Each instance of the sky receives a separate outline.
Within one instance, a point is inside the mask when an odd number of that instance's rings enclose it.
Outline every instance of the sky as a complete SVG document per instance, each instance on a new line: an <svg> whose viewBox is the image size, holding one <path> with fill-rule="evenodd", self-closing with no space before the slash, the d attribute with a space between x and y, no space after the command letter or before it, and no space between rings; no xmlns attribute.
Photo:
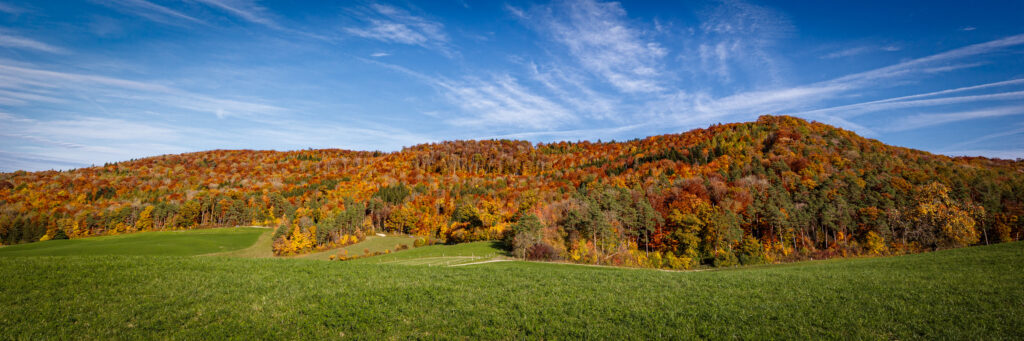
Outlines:
<svg viewBox="0 0 1024 341"><path fill-rule="evenodd" d="M712 124L751 121L764 114L786 114L838 126L884 143L947 154L1024 159L1024 1L795 1L791 2L691 1L611 2L580 0L545 2L445 0L422 1L91 0L83 1L0 1L0 172L77 168L156 155L219 149L274 149L333 148L392 151L416 144L465 139L519 139L538 142L591 140L621 141L706 127Z"/></svg>

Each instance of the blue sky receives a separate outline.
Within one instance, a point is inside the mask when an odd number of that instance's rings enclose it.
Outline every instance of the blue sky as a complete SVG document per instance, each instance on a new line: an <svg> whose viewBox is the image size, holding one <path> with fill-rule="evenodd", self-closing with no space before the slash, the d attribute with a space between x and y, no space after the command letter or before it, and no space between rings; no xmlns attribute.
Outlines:
<svg viewBox="0 0 1024 341"><path fill-rule="evenodd" d="M621 140L682 131L718 123L749 121L763 114L788 114L840 126L886 143L951 155L979 155L1011 159L1024 156L1024 2L898 1L866 2L606 2L583 0L548 2L448 1L410 2L202 0L166 1L162 0L0 1L0 171L66 169L154 155L216 149L275 149L336 148L391 151L415 144L457 139L513 138L541 142L561 140Z"/></svg>

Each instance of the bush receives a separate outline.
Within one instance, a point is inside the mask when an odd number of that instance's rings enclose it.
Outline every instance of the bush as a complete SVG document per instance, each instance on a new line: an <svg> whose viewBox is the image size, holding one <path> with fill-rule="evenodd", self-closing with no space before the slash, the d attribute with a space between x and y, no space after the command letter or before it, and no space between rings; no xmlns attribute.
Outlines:
<svg viewBox="0 0 1024 341"><path fill-rule="evenodd" d="M739 249L738 260L741 264L746 265L761 264L766 262L763 247L753 236L745 236Z"/></svg>
<svg viewBox="0 0 1024 341"><path fill-rule="evenodd" d="M696 262L692 258L683 256L684 257L676 257L673 253L669 252L670 253L666 253L663 262L663 266L670 269L677 270L686 270L694 268L696 266Z"/></svg>
<svg viewBox="0 0 1024 341"><path fill-rule="evenodd" d="M542 244L541 237L541 230L544 226L534 214L528 214L519 219L505 235L505 243L511 250L514 256L520 258L524 258L528 257L534 246Z"/></svg>
<svg viewBox="0 0 1024 341"><path fill-rule="evenodd" d="M534 245L530 247L526 255L528 259L535 260L554 260L558 258L558 251L552 246L542 242Z"/></svg>
<svg viewBox="0 0 1024 341"><path fill-rule="evenodd" d="M735 266L739 264L739 260L737 259L736 255L731 252L723 250L716 250L712 261L712 265L716 267L728 267Z"/></svg>
<svg viewBox="0 0 1024 341"><path fill-rule="evenodd" d="M55 233L54 236L50 239L54 240L69 239L69 238L63 229L58 228Z"/></svg>

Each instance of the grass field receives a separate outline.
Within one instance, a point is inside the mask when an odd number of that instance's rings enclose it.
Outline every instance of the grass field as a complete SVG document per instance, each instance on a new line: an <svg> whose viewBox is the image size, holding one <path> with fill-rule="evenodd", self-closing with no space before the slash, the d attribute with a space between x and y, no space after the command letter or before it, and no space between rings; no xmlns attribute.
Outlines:
<svg viewBox="0 0 1024 341"><path fill-rule="evenodd" d="M242 249L252 246L259 236L269 229L242 227L222 228L179 231L167 231L149 232L66 240L56 240L8 246L0 248L0 257L21 256L60 256L83 255L146 255L185 256L224 252Z"/></svg>
<svg viewBox="0 0 1024 341"><path fill-rule="evenodd" d="M485 243L417 248L386 256L345 262L328 262L298 259L259 259L228 257L120 256L98 257L0 257L0 339L206 339L469 338L497 339L528 338L663 339L667 338L930 339L1018 339L1024 332L1024 243L1020 242L896 257L821 261L781 265L694 272L680 272L588 267L512 261L453 267L402 266L404 260L457 256L455 247L470 255L494 249ZM263 231L237 230L252 244ZM18 246L2 252L28 254L30 249ZM38 249L36 254L64 254L57 249ZM196 247L191 252L177 251L180 255L199 254L209 250ZM114 243L122 252L143 248Z"/></svg>
<svg viewBox="0 0 1024 341"><path fill-rule="evenodd" d="M499 242L477 242L452 245L438 245L426 246L384 255L347 261L355 263L380 264L438 266L448 266L474 263L498 259L508 259L507 254L501 247Z"/></svg>
<svg viewBox="0 0 1024 341"><path fill-rule="evenodd" d="M377 252L383 252L386 250L390 250L394 251L397 245L402 244L412 248L415 238L404 235L390 235L383 237L372 235L361 242L344 247L297 256L297 258L328 260L331 255L336 255L344 250L348 256L364 255L364 250L368 250L370 253Z"/></svg>
<svg viewBox="0 0 1024 341"><path fill-rule="evenodd" d="M240 249L223 252L204 254L210 256L238 257L245 258L273 258L274 256L272 248L273 240L272 241L273 230L268 228L261 228L261 232L258 237L252 245L248 247Z"/></svg>

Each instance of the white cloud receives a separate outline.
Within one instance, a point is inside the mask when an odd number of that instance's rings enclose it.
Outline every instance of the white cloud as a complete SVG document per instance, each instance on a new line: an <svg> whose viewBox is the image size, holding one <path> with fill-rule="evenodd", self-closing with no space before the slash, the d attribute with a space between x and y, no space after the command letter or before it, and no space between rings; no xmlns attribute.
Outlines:
<svg viewBox="0 0 1024 341"><path fill-rule="evenodd" d="M595 90L588 85L586 79L575 69L554 65L549 65L542 68L531 62L528 67L531 77L550 91L557 100L571 107L575 112L585 114L594 119L610 119L615 120L626 119L620 111L620 102L610 96L606 96Z"/></svg>
<svg viewBox="0 0 1024 341"><path fill-rule="evenodd" d="M185 2L199 4L208 8L240 19L245 22L263 26L267 28L286 33L331 42L330 38L305 30L300 30L287 27L278 22L270 11L251 0L188 0ZM146 0L90 0L120 11L143 17L153 21L169 25L184 26L197 23L207 25L214 20L207 21L181 11ZM209 19L214 13L208 11L202 12L203 7L191 6L192 11L201 14L206 14L205 18Z"/></svg>
<svg viewBox="0 0 1024 341"><path fill-rule="evenodd" d="M901 118L889 125L888 131L903 131L923 128L925 127L975 119L997 117L1024 114L1024 105L1018 105L1014 106L1009 106L970 110L940 113L932 113L915 115Z"/></svg>
<svg viewBox="0 0 1024 341"><path fill-rule="evenodd" d="M857 46L844 49L826 54L820 57L822 59L837 59L851 57L866 54L877 51L892 52L900 51L902 49L893 45L880 46L882 47L874 46Z"/></svg>
<svg viewBox="0 0 1024 341"><path fill-rule="evenodd" d="M648 123L640 123L636 124L606 128L583 129L563 130L548 130L521 132L509 134L485 136L479 139L534 139L557 140L596 140L600 139L607 140L610 135L618 134L629 131L633 131L642 128L649 128L654 124Z"/></svg>
<svg viewBox="0 0 1024 341"><path fill-rule="evenodd" d="M398 43L413 45L421 45L426 43L429 39L423 34L407 25L393 22L378 20L371 20L370 26L366 28L349 28L345 30L352 34L360 37Z"/></svg>
<svg viewBox="0 0 1024 341"><path fill-rule="evenodd" d="M569 52L584 68L597 75L620 91L627 93L659 92L665 89L659 80L663 72L662 59L668 53L666 49L656 42L644 40L640 30L633 28L627 20L626 13L619 3L602 3L590 0L577 0L547 7L534 8L528 13L512 7L506 7L510 12L537 27L539 31L548 35L555 41L565 46Z"/></svg>
<svg viewBox="0 0 1024 341"><path fill-rule="evenodd" d="M392 55L390 53L382 52L374 52L369 56L377 58L384 57Z"/></svg>
<svg viewBox="0 0 1024 341"><path fill-rule="evenodd" d="M988 101L1024 100L1024 91L1012 91L1008 92L963 96L953 96L929 99L908 100L908 98L921 96L920 95L910 96L860 103L831 108L808 111L799 114L822 116L828 114L849 118L867 113L884 111L898 109L903 109L969 103Z"/></svg>
<svg viewBox="0 0 1024 341"><path fill-rule="evenodd" d="M275 29L281 29L281 27L271 18L266 9L250 1L244 0L192 0L206 5L215 8L219 9L250 22L266 26Z"/></svg>
<svg viewBox="0 0 1024 341"><path fill-rule="evenodd" d="M145 0L92 0L95 2L107 6L116 10L140 16L159 23L174 25L183 25L180 20L184 20L193 23L204 23L203 21L194 17L173 9Z"/></svg>
<svg viewBox="0 0 1024 341"><path fill-rule="evenodd" d="M17 36L5 30L0 30L0 46L12 48L24 49L40 51L44 52L62 54L67 52L63 48L57 47L46 43L31 39Z"/></svg>
<svg viewBox="0 0 1024 341"><path fill-rule="evenodd" d="M514 78L508 75L502 75L487 81L478 80L458 82L441 81L436 84L445 90L445 95L450 102L460 107L466 112L476 114L469 117L456 118L448 121L457 125L482 126L509 126L539 128L559 126L576 119L573 114L562 106L541 95L535 93L523 86Z"/></svg>
<svg viewBox="0 0 1024 341"><path fill-rule="evenodd" d="M574 113L555 101L524 86L519 80L507 74L496 75L488 79L470 78L459 80L453 80L441 77L433 77L400 66L367 59L361 59L365 62L383 67L415 78L437 89L449 103L461 109L463 114L456 117L449 118L447 122L458 126L493 127L524 127L536 129L556 127L575 122L579 119Z"/></svg>
<svg viewBox="0 0 1024 341"><path fill-rule="evenodd" d="M376 4L371 6L374 18L367 18L365 27L350 27L343 29L348 33L355 36L386 42L420 46L438 50L446 54L451 54L447 45L449 39L444 30L444 25L438 22L412 15L406 11L386 5Z"/></svg>
<svg viewBox="0 0 1024 341"><path fill-rule="evenodd" d="M861 46L857 47L849 48L838 51L833 52L822 56L821 59L832 59L843 58L863 54L872 51L872 48L865 46Z"/></svg>
<svg viewBox="0 0 1024 341"><path fill-rule="evenodd" d="M0 12L16 15L26 12L25 10L19 7L9 4L1 2L0 3Z"/></svg>
<svg viewBox="0 0 1024 341"><path fill-rule="evenodd" d="M696 75L710 75L716 80L723 83L734 83L739 77L735 74L739 73L750 82L765 82L778 83L782 81L781 64L772 50L778 40L787 36L793 27L784 16L770 9L740 1L725 1L700 14L701 22L691 41L683 41L684 46L691 45L681 56L684 62L700 66L695 68L691 67L686 70ZM698 57L695 64L693 56Z"/></svg>
<svg viewBox="0 0 1024 341"><path fill-rule="evenodd" d="M153 153L180 153L188 150L175 144L181 137L181 130L157 125L111 118L91 117L79 117L51 120L25 118L7 114L0 114L0 126L4 132L0 132L0 140L5 146L5 150L0 152L3 172L20 169L35 170L52 168L65 169L85 166L99 162L112 162L153 155Z"/></svg>
<svg viewBox="0 0 1024 341"><path fill-rule="evenodd" d="M967 46L885 67L841 77L831 81L832 83L859 84L876 81L883 79L907 76L933 68L936 63L952 61L984 54L1005 48L1024 44L1024 34L1020 34L986 42Z"/></svg>
<svg viewBox="0 0 1024 341"><path fill-rule="evenodd" d="M1022 124L1018 124L1015 128L994 133L987 134L970 140L959 142L948 146L944 149L949 150L961 149L966 146L976 145L986 141L990 141L995 139L999 139L1001 140L1007 137L1017 135L1024 135L1024 121Z"/></svg>
<svg viewBox="0 0 1024 341"><path fill-rule="evenodd" d="M214 114L219 117L230 116L247 116L275 114L282 113L285 109L272 105L248 101L221 98L187 91L152 82L146 82L96 75L52 71L34 68L0 64L0 79L6 79L10 82L0 83L0 89L5 90L7 95L0 94L0 98L17 99L29 105L33 102L62 101L80 96L91 98L116 98L120 100L137 101L160 104L181 109Z"/></svg>
<svg viewBox="0 0 1024 341"><path fill-rule="evenodd" d="M962 150L940 151L941 154L953 156L981 156L1011 160L1024 159L1024 149L975 149L973 150Z"/></svg>
<svg viewBox="0 0 1024 341"><path fill-rule="evenodd" d="M976 85L943 90L912 95L902 96L879 100L846 105L815 110L804 112L807 114L819 114L831 111L835 111L859 108L861 106L920 98L924 98L963 92L992 88L1024 84L1024 78L1022 78Z"/></svg>

